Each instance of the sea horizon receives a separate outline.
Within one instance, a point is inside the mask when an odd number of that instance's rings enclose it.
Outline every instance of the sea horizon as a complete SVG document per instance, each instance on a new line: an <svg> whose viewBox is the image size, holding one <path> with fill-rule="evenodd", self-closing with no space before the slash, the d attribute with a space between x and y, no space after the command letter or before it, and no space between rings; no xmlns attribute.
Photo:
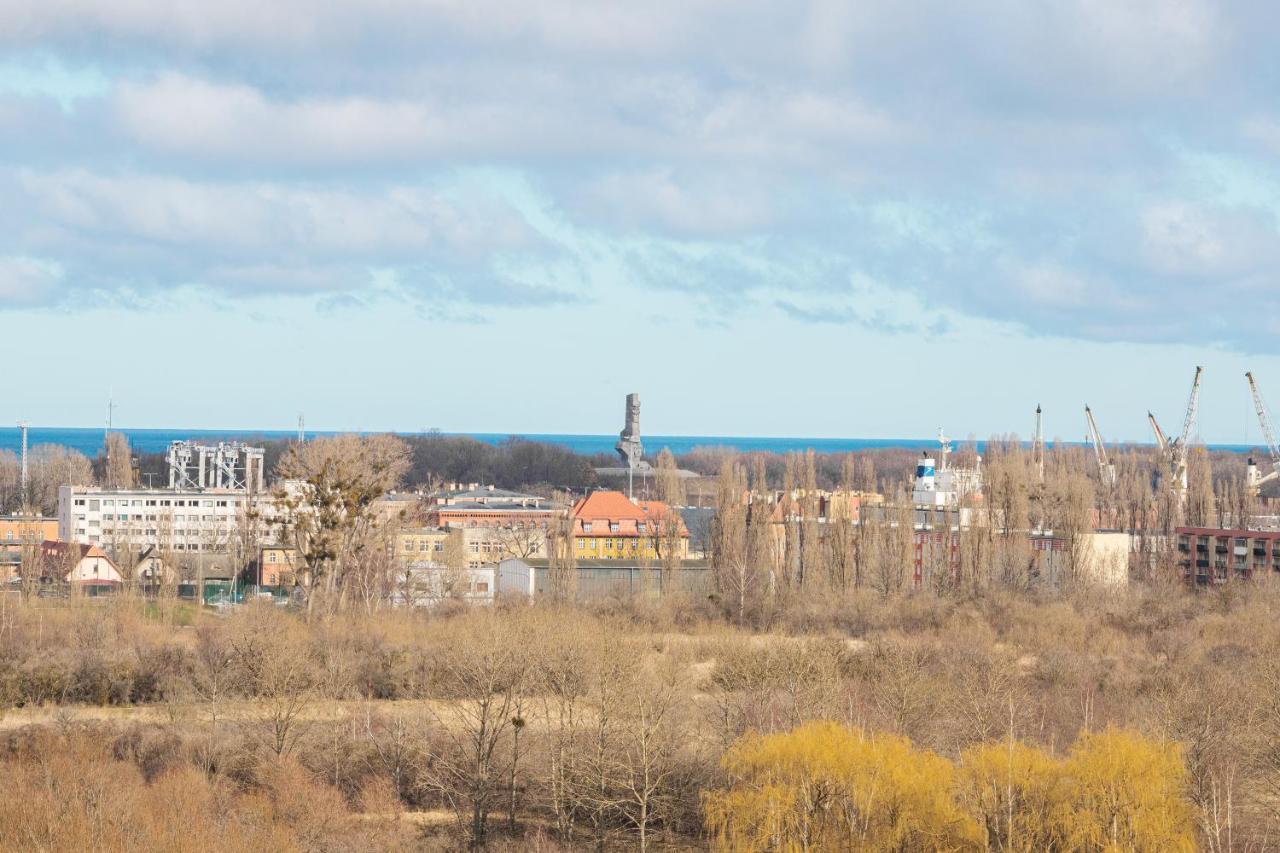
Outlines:
<svg viewBox="0 0 1280 853"><path fill-rule="evenodd" d="M729 449L744 453L761 452L784 453L811 449L818 453L841 453L865 450L898 448L916 450L938 447L938 438L827 438L759 436L673 435L651 435L642 438L648 456L666 448L678 456L699 449ZM122 428L111 430L124 434L136 453L163 453L174 440L227 441L278 441L296 438L297 430L143 428ZM407 437L419 437L433 434L451 437L467 437L495 445L511 439L520 439L565 447L580 455L613 454L617 434L594 434L416 431L379 431L364 431L368 434L388 432ZM28 448L44 444L62 445L94 458L102 450L105 430L100 428L30 426L28 430ZM0 450L20 451L20 430L15 427L0 428ZM1208 449L1242 453L1263 449L1261 445L1207 444ZM308 438L355 432L350 430L317 430L304 433ZM1047 445L1082 446L1084 441L1045 440ZM1107 446L1151 446L1149 442L1114 442ZM952 436L953 447L969 444L971 439ZM985 448L986 440L972 440L980 452Z"/></svg>

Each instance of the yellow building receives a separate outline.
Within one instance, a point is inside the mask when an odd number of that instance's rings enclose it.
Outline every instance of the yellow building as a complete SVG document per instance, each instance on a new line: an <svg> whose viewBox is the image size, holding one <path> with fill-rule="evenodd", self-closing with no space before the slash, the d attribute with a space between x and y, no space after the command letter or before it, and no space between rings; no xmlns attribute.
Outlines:
<svg viewBox="0 0 1280 853"><path fill-rule="evenodd" d="M597 491L579 500L570 512L575 556L584 559L661 559L664 549L674 543L677 559L684 559L688 556L689 533L679 513L665 504L657 501L633 501L618 491Z"/></svg>

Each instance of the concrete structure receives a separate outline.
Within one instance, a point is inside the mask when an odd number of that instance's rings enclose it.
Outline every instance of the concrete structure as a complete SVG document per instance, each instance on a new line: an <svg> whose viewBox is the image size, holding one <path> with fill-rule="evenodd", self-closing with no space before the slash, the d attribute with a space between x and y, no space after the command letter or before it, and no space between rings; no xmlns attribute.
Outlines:
<svg viewBox="0 0 1280 853"><path fill-rule="evenodd" d="M611 598L656 597L675 592L701 597L711 594L713 586L708 562L687 560L681 561L666 580L660 566L633 560L605 560L578 560L574 568L573 588L576 600L595 600ZM500 599L531 598L549 595L553 590L551 561L544 559L505 559L498 564L498 595Z"/></svg>
<svg viewBox="0 0 1280 853"><path fill-rule="evenodd" d="M224 442L214 445L201 445L191 441L173 441L167 452L170 489L224 489L262 492L265 487L264 449L235 442Z"/></svg>
<svg viewBox="0 0 1280 853"><path fill-rule="evenodd" d="M1220 585L1233 580L1269 577L1280 574L1280 530L1261 530L1202 528L1185 526L1176 528L1177 550L1180 565L1188 582L1198 586Z"/></svg>
<svg viewBox="0 0 1280 853"><path fill-rule="evenodd" d="M1077 576L1071 581L1098 586L1119 587L1128 584L1130 556L1134 539L1129 533L1113 531L1092 531L1079 534L1075 539ZM1071 567L1070 541L1065 537L1049 531L1029 533L1033 557L1033 576L1055 586L1060 586L1068 580L1067 576Z"/></svg>
<svg viewBox="0 0 1280 853"><path fill-rule="evenodd" d="M619 491L596 491L579 500L570 511L575 556L580 559L658 560L670 540L674 540L678 559L687 559L689 534L679 513L659 501L633 501Z"/></svg>

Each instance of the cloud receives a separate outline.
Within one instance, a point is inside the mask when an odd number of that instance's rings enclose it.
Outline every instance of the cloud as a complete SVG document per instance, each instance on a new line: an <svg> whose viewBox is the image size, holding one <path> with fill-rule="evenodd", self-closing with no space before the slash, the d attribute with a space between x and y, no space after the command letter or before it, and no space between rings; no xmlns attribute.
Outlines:
<svg viewBox="0 0 1280 853"><path fill-rule="evenodd" d="M547 250L517 211L496 198L477 193L455 197L443 190L395 185L357 190L298 186L268 182L200 182L179 178L137 174L99 175L83 170L40 172L25 170L12 176L13 193L27 218L11 217L9 240L60 259L65 267L63 288L144 294L190 284L241 296L331 294L372 288L374 267L411 267L428 263L447 272L448 294L458 300L491 301L498 291L518 305L521 294L497 274L481 274L507 255L536 255ZM24 287L30 303L51 291ZM432 290L417 290L416 296L434 296Z"/></svg>
<svg viewBox="0 0 1280 853"><path fill-rule="evenodd" d="M56 263L30 257L14 256L6 257L0 256L0 307L24 307L46 303L56 296L58 286L62 279L62 271Z"/></svg>
<svg viewBox="0 0 1280 853"><path fill-rule="evenodd" d="M1269 113L1271 46L1280 31L1280 14L1255 4L1201 0L1068 0L1034 5L1008 0L845 3L699 0L623 3L368 0L325 4L128 0L122 3L0 1L1 41L19 58L0 66L0 147L12 168L0 172L0 256L46 259L62 271L56 288L23 286L24 299L47 304L53 290L146 298L191 285L241 297L288 293L338 306L391 298L475 307L546 306L608 294L616 302L689 294L712 315L728 317L739 304L765 305L794 319L903 328L967 314L1035 332L1105 340L1184 340L1191 329L1232 347L1275 346L1239 322L1223 295L1272 311L1278 201L1242 204L1179 152L1228 152L1255 174L1266 174L1280 136ZM857 289L864 280L909 298L930 321L907 320Z"/></svg>

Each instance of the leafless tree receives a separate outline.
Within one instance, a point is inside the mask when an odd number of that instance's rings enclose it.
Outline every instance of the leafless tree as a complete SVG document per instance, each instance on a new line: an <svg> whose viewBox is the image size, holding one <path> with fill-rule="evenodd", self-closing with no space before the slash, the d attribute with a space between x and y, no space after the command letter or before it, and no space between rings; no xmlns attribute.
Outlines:
<svg viewBox="0 0 1280 853"><path fill-rule="evenodd" d="M528 641L519 618L485 611L470 614L458 627L454 642L441 649L436 662L435 680L443 694L454 698L447 718L437 718L436 725L443 743L425 773L428 787L450 804L471 849L480 849L487 843L489 814L497 806L518 755L500 750L511 731L528 672Z"/></svg>
<svg viewBox="0 0 1280 853"><path fill-rule="evenodd" d="M348 572L385 520L375 511L374 502L399 485L409 466L409 448L402 440L390 435L360 436L344 435L291 445L276 469L283 482L276 495L276 504L282 509L286 538L291 540L309 574L308 613L312 612L317 595L323 595L340 607L348 584Z"/></svg>

